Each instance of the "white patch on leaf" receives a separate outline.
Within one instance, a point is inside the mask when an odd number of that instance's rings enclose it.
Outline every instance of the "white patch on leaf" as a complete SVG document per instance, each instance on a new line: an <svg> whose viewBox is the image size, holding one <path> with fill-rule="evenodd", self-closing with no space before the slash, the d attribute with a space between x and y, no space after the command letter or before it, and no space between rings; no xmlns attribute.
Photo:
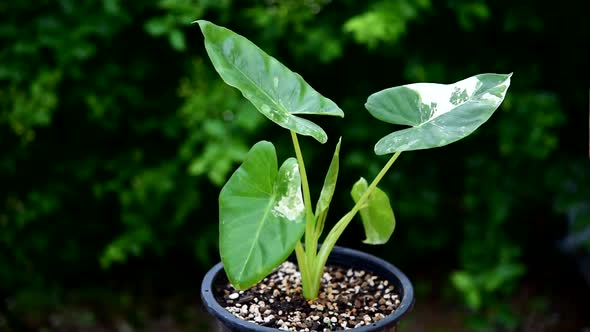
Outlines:
<svg viewBox="0 0 590 332"><path fill-rule="evenodd" d="M408 88L414 90L420 96L421 102L432 109L432 113L429 119L433 119L448 112L463 103L473 98L473 95L477 88L482 84L478 78L474 77L471 77L450 85L427 83L416 83L407 85Z"/></svg>
<svg viewBox="0 0 590 332"><path fill-rule="evenodd" d="M281 216L290 221L297 221L304 212L305 209L299 181L295 180L299 174L299 170L298 165L295 165L287 174L288 182L287 180L288 186L287 191L284 196L282 196L274 207L272 211L275 216Z"/></svg>

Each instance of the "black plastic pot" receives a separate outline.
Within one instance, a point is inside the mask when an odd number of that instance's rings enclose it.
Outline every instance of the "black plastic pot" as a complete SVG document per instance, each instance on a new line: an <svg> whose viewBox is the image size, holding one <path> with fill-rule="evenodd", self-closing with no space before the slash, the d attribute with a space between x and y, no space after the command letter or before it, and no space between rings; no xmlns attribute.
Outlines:
<svg viewBox="0 0 590 332"><path fill-rule="evenodd" d="M365 326L349 330L357 332L393 332L402 318L413 307L414 297L413 288L411 282L401 271L391 264L370 254L356 250L335 246L328 260L328 264L351 268L367 270L386 279L394 286L401 299L399 307L390 315L369 326ZM217 263L204 277L201 287L201 299L206 310L216 318L217 332L275 332L281 330L262 326L236 317L219 305L214 296L214 285L217 278L224 273L222 263Z"/></svg>

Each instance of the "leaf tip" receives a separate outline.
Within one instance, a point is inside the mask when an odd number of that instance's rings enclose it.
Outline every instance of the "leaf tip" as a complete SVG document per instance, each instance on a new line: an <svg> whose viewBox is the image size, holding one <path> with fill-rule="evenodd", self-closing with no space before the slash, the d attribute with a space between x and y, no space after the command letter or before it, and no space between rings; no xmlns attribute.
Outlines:
<svg viewBox="0 0 590 332"><path fill-rule="evenodd" d="M211 22L206 20L199 19L192 22L193 24L197 23L204 34L206 29L209 30L209 29L218 27L218 26Z"/></svg>
<svg viewBox="0 0 590 332"><path fill-rule="evenodd" d="M246 290L250 287L245 287L245 286L239 283L232 283L232 285L236 290L241 291Z"/></svg>
<svg viewBox="0 0 590 332"><path fill-rule="evenodd" d="M196 20L191 23L193 24L197 24L202 28L209 23L211 23L205 20Z"/></svg>
<svg viewBox="0 0 590 332"><path fill-rule="evenodd" d="M381 245L387 243L387 239L386 241L373 240L373 241L367 238L368 239L366 239L362 241L364 244L373 245Z"/></svg>
<svg viewBox="0 0 590 332"><path fill-rule="evenodd" d="M507 78L506 81L508 82L508 86L510 85L512 76L513 76L513 72L509 72L511 73L507 74Z"/></svg>

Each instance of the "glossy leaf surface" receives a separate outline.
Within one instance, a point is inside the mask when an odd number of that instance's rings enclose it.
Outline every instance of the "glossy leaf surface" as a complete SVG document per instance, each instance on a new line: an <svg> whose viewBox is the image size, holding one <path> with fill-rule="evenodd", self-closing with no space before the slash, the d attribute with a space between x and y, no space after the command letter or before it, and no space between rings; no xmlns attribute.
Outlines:
<svg viewBox="0 0 590 332"><path fill-rule="evenodd" d="M303 234L305 226L304 217L304 206L301 191L301 181L297 161L293 158L287 159L277 172L277 159L274 146L270 142L262 141L252 146L243 163L230 178L220 193L219 202L220 230L220 254L228 278L235 288L242 289L249 288L261 280L288 257Z"/></svg>
<svg viewBox="0 0 590 332"><path fill-rule="evenodd" d="M207 21L200 20L198 23L205 38L205 44L207 52L216 70L227 84L236 88L264 115L271 120L281 126L302 135L311 136L323 144L327 141L327 135L323 129L309 120L296 116L296 114L309 114L338 116L343 117L344 113L333 101L322 96L308 84L304 80L300 75L291 71L277 60L267 54L246 38L231 31Z"/></svg>
<svg viewBox="0 0 590 332"><path fill-rule="evenodd" d="M367 238L362 242L369 244L383 244L387 242L393 233L395 226L395 217L387 194L378 188L375 189L359 212L362 220L365 232ZM365 179L361 178L352 186L351 195L356 204L361 197L368 190L368 185Z"/></svg>
<svg viewBox="0 0 590 332"><path fill-rule="evenodd" d="M375 146L375 152L379 155L402 151L425 149L443 146L459 140L469 135L490 118L494 111L499 107L505 96L510 83L511 74L479 74L452 84L417 83L386 89L374 94L369 97L365 106L373 116L383 121L394 124L407 125L412 127L393 132L381 139Z"/></svg>

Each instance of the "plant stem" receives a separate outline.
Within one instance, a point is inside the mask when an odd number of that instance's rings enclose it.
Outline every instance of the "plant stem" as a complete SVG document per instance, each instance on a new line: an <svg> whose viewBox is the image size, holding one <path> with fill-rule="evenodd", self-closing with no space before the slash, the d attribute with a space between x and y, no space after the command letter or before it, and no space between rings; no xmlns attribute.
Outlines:
<svg viewBox="0 0 590 332"><path fill-rule="evenodd" d="M301 177L303 196L306 213L305 238L305 249L301 248L296 248L296 252L298 263L302 278L303 296L308 299L317 297L317 290L314 296L314 287L312 279L317 253L317 238L315 234L315 218L312 209L311 197L304 163L302 154L296 133L291 130L291 135L299 167Z"/></svg>
<svg viewBox="0 0 590 332"><path fill-rule="evenodd" d="M398 150L390 159L378 174L351 210L336 223L326 237L320 249L314 266L313 279L319 284L321 279L322 273L328 257L338 239L350 222L365 203L377 186L377 185L402 152Z"/></svg>
<svg viewBox="0 0 590 332"><path fill-rule="evenodd" d="M313 294L314 290L313 280L313 266L310 266L308 260L307 260L305 251L301 242L296 243L295 251L297 260L301 276L301 281L303 289L303 294L306 299L314 299L308 294ZM316 293L316 298L317 296L317 290Z"/></svg>

